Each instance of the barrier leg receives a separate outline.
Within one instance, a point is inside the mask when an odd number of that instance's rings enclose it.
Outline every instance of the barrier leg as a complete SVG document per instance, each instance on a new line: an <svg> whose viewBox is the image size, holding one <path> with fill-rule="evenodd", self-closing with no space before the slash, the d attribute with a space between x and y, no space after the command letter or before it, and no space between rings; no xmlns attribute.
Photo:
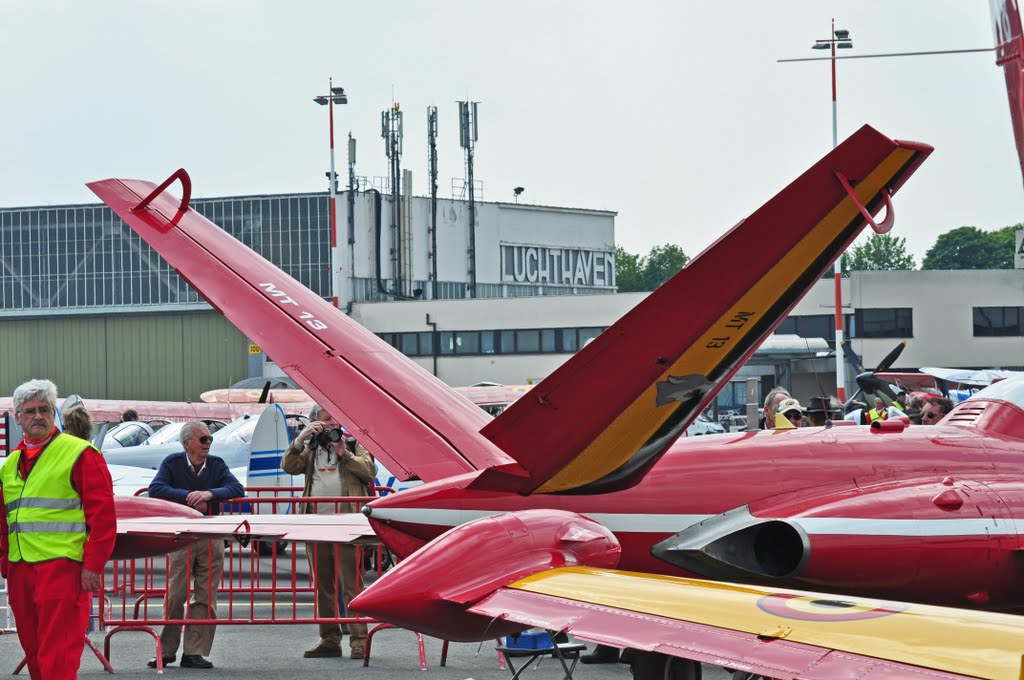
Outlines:
<svg viewBox="0 0 1024 680"><path fill-rule="evenodd" d="M389 623L380 623L369 630L365 642L363 666L368 668L371 656L372 642L374 636L379 630L394 628L396 627ZM421 670L426 671L427 665L424 641L423 636L419 633L413 633L416 635L420 662Z"/></svg>
<svg viewBox="0 0 1024 680"><path fill-rule="evenodd" d="M18 675L23 668L24 668L27 663L27 657L23 656L21 660L12 673L12 675Z"/></svg>
<svg viewBox="0 0 1024 680"><path fill-rule="evenodd" d="M449 645L449 641L446 639L443 641L441 655L440 666L445 668Z"/></svg>
<svg viewBox="0 0 1024 680"><path fill-rule="evenodd" d="M500 647L502 646L502 642L500 639L496 641L496 649L499 649L497 652L499 669L506 670L507 668L504 655L500 652Z"/></svg>
<svg viewBox="0 0 1024 680"><path fill-rule="evenodd" d="M111 657L111 637L117 633L124 631L139 631L144 632L152 636L155 641L155 649L156 669L158 673L162 674L164 666L162 660L162 644L160 638L151 627L135 624L133 625L126 625L116 626L108 631L104 637L104 651L103 655L108 661ZM109 667L109 672L114 673L113 668Z"/></svg>
<svg viewBox="0 0 1024 680"><path fill-rule="evenodd" d="M110 673L114 673L114 670L108 659L102 654L91 640L86 636L85 641L86 646L90 649L101 663L106 671Z"/></svg>
<svg viewBox="0 0 1024 680"><path fill-rule="evenodd" d="M421 669L423 671L427 671L427 664L425 652L424 638L421 633L415 633L417 638Z"/></svg>

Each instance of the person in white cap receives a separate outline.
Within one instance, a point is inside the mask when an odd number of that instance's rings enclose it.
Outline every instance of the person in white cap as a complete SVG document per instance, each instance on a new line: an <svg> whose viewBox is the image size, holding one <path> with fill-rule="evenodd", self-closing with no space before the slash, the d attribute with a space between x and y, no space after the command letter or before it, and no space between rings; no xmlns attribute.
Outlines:
<svg viewBox="0 0 1024 680"><path fill-rule="evenodd" d="M775 429L788 429L802 426L804 415L803 408L798 400L791 397L780 402L776 410Z"/></svg>

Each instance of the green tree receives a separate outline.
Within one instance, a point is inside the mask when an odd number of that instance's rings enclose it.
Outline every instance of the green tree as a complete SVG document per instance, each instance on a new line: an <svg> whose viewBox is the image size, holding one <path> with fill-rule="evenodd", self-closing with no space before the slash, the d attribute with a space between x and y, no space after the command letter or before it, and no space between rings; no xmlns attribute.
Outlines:
<svg viewBox="0 0 1024 680"><path fill-rule="evenodd" d="M940 235L933 246L926 254L922 264L922 270L986 269L1013 268L1013 250L1012 231L1015 227L1007 227L995 232L986 232L973 226L962 226ZM1005 235L1006 231L1010 233L1008 244Z"/></svg>
<svg viewBox="0 0 1024 680"><path fill-rule="evenodd" d="M843 271L864 270L913 270L916 266L913 257L907 252L905 238L892 236L888 234L872 234L863 244L852 246L843 256Z"/></svg>
<svg viewBox="0 0 1024 680"><path fill-rule="evenodd" d="M1007 226L989 233L992 241L994 249L994 262L990 268L997 269L1014 269L1015 242L1015 236L1016 232L1024 228L1024 223Z"/></svg>
<svg viewBox="0 0 1024 680"><path fill-rule="evenodd" d="M643 262L643 280L645 285L644 290L654 290L682 269L689 259L681 247L673 244L666 244L662 246L654 246Z"/></svg>
<svg viewBox="0 0 1024 680"><path fill-rule="evenodd" d="M617 287L620 292L652 291L677 273L690 259L681 248L672 244L653 247L646 257L626 251L617 245L615 263Z"/></svg>
<svg viewBox="0 0 1024 680"><path fill-rule="evenodd" d="M616 246L615 261L616 284L620 292L634 292L643 290L642 265L641 258L638 254L634 254L625 250L620 246Z"/></svg>

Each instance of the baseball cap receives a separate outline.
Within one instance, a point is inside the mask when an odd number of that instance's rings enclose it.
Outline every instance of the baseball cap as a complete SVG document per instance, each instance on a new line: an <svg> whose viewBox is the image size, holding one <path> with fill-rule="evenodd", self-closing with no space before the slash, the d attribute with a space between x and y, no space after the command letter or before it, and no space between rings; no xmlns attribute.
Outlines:
<svg viewBox="0 0 1024 680"><path fill-rule="evenodd" d="M780 402L776 412L782 414L795 410L802 412L803 409L799 401L793 398L789 398Z"/></svg>

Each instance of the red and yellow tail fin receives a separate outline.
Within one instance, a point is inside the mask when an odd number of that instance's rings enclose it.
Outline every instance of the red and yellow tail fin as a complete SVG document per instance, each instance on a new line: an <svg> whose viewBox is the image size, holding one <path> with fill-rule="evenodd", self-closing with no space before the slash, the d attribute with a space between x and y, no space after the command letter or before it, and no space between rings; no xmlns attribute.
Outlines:
<svg viewBox="0 0 1024 680"><path fill-rule="evenodd" d="M890 228L892 215L888 199L932 150L926 145L891 140L866 125L715 243L651 295L483 429L481 433L519 463L530 476L510 481L521 492L605 492L635 484L680 434L869 222L879 233ZM503 483L496 471L480 476L479 485ZM888 205L886 222L878 225L869 217Z"/></svg>

